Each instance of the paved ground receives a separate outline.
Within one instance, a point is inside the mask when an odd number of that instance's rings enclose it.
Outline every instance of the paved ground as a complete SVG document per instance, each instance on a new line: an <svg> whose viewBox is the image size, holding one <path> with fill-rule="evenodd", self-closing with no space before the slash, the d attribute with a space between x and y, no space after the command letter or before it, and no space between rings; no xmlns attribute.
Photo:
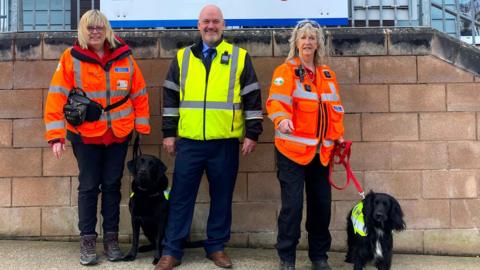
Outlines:
<svg viewBox="0 0 480 270"><path fill-rule="evenodd" d="M0 245L0 270L9 270L37 269L54 270L68 270L81 269L85 270L108 269L122 270L127 269L145 269L154 270L151 262L153 253L140 254L135 262L119 262L113 263L106 261L104 257L100 257L100 264L92 267L83 267L78 262L78 243L74 242L24 241L1 240ZM392 270L476 270L480 269L480 257L457 257L412 255L396 254L394 258ZM232 258L236 270L274 270L279 268L275 251L268 249L246 249L230 248L226 251ZM212 270L219 269L204 257L203 249L188 249L186 253L182 265L174 269L183 270ZM352 269L351 265L343 262L344 253L331 252L329 261L333 269L338 270ZM299 251L297 259L297 270L309 270L310 265L305 251ZM129 246L123 245L123 250L127 250ZM374 269L371 265L368 269Z"/></svg>

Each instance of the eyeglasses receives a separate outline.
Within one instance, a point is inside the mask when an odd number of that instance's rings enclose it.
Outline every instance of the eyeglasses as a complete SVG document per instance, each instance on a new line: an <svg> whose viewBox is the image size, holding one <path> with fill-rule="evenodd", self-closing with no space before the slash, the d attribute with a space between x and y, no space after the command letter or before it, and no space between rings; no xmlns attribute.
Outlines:
<svg viewBox="0 0 480 270"><path fill-rule="evenodd" d="M87 29L90 33L96 32L95 31L99 33L103 33L105 29L105 27L103 26L88 26Z"/></svg>
<svg viewBox="0 0 480 270"><path fill-rule="evenodd" d="M303 27L307 24L309 24L314 28L320 29L320 25L315 21L309 20L302 20L297 23L297 29L299 29Z"/></svg>

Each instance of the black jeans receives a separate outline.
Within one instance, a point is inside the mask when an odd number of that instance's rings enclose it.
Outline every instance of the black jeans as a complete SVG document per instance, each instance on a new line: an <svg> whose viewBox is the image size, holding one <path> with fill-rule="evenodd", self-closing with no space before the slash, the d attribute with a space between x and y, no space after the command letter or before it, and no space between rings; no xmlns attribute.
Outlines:
<svg viewBox="0 0 480 270"><path fill-rule="evenodd" d="M121 197L120 187L124 169L124 165L128 147L128 140L123 143L114 143L107 146L103 145L87 144L76 142L72 143L73 152L76 158L79 170L78 203L78 209L79 221L78 226L80 231L80 235L85 235L96 234L95 228L97 221L97 210L98 194L102 191L101 213L103 217L103 232L118 232L119 217L120 213L119 209Z"/></svg>
<svg viewBox="0 0 480 270"><path fill-rule="evenodd" d="M307 199L307 212L306 229L308 233L309 257L311 261L316 261L324 259L328 259L327 252L330 248L331 244L331 236L329 231L329 227L331 216L331 187L328 180L329 168L322 165L317 154L313 160L307 165L300 165L289 159L276 149L277 176L281 186L281 201L282 205L278 220L278 232L276 248L280 259L284 261L294 263L296 258L296 249L301 233L300 225L301 225L303 205L304 182Z"/></svg>

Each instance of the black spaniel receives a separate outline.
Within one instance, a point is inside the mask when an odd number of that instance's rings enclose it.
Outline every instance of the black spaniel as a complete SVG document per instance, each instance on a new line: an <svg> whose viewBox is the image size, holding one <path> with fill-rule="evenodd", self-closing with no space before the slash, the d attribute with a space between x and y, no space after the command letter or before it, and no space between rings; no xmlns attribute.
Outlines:
<svg viewBox="0 0 480 270"><path fill-rule="evenodd" d="M393 242L392 231L401 231L406 228L401 207L397 200L390 195L383 193L377 193L370 191L365 198L352 209L347 217L348 249L346 256L345 261L354 264L354 270L362 270L369 261L373 262L377 269L388 270L391 266Z"/></svg>

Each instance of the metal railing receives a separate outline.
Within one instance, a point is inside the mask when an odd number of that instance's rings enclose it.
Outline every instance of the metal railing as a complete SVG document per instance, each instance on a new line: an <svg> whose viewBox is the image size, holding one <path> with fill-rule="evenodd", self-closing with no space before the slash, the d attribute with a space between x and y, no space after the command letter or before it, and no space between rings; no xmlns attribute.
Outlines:
<svg viewBox="0 0 480 270"><path fill-rule="evenodd" d="M434 28L472 44L480 43L479 29L480 25L480 0L349 0L349 19L351 27L391 27L414 26L425 26ZM93 8L99 8L99 0L0 0L0 32L39 31L52 31L76 29L77 23L82 11Z"/></svg>
<svg viewBox="0 0 480 270"><path fill-rule="evenodd" d="M350 19L352 27L378 26L381 27L393 26L397 27L408 26L425 26L434 28L471 44L480 44L479 28L480 24L480 0L350 0Z"/></svg>

